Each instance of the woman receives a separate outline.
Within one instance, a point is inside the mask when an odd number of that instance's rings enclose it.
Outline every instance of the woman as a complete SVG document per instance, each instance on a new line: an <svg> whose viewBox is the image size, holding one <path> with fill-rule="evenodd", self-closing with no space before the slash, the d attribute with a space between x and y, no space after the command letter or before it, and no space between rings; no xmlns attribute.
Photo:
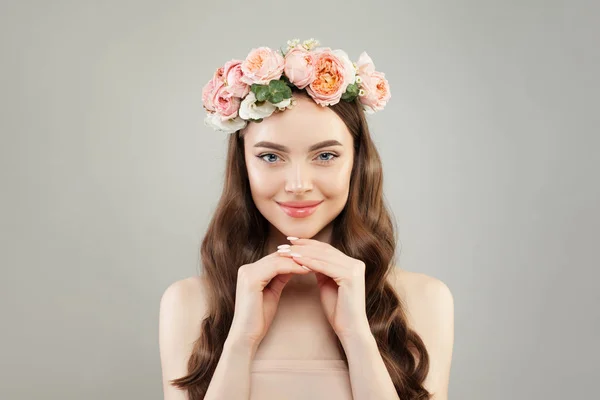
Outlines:
<svg viewBox="0 0 600 400"><path fill-rule="evenodd" d="M245 60L232 60L217 70L202 92L207 125L230 135L224 190L201 247L203 274L173 283L163 294L160 307L160 348L165 399L356 399L446 399L453 343L453 298L447 286L435 278L395 268L395 229L382 197L382 165L369 133L365 115L383 109L390 96L388 83L365 52L354 65L343 51L319 47L313 39L300 43L295 39L283 53L263 47L252 50Z"/></svg>

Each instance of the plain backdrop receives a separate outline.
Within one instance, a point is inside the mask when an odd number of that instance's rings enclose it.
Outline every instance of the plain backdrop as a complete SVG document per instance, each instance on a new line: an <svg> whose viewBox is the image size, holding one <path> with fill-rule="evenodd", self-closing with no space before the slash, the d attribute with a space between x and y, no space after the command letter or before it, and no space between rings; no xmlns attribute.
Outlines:
<svg viewBox="0 0 600 400"><path fill-rule="evenodd" d="M600 223L600 109L600 5L594 1L320 1L16 1L3 1L0 6L0 190L0 263L1 267L0 392L1 399L162 399L158 336L159 299L169 284L200 272L198 249L222 186L226 137L204 126L201 90L216 68L233 58L243 59L254 46L284 47L288 39L318 38L323 46L345 49L354 62L366 50L391 84L392 97L385 111L368 118L383 160L386 196L399 226L398 266L433 276L448 284L455 298L455 341L449 398L469 400L593 398L597 393L600 326L597 255Z"/></svg>

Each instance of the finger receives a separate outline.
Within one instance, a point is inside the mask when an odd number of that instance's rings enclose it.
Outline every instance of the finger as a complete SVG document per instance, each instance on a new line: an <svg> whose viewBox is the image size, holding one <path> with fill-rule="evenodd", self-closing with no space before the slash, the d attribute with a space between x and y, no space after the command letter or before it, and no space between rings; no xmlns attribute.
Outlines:
<svg viewBox="0 0 600 400"><path fill-rule="evenodd" d="M305 274L309 272L307 269L287 258L276 256L274 260L263 263L259 263L248 265L240 269L239 273L239 277L247 283L252 284L260 282L260 287L263 288L274 278L279 275L286 274Z"/></svg>
<svg viewBox="0 0 600 400"><path fill-rule="evenodd" d="M275 253L281 256L289 256L292 252L291 246L287 247L285 247L278 249Z"/></svg>
<svg viewBox="0 0 600 400"><path fill-rule="evenodd" d="M270 272L268 272L268 276L271 276L271 279L275 277L275 276L292 273L292 274L297 273L302 273L307 272L306 268L302 268L302 266L294 261L290 258L278 257L279 259L275 261L274 266Z"/></svg>
<svg viewBox="0 0 600 400"><path fill-rule="evenodd" d="M337 281L341 280L346 279L346 273L345 269L335 264L331 264L324 261L303 255L298 254L291 256L294 261L309 268L314 271L319 272L323 274L328 276Z"/></svg>
<svg viewBox="0 0 600 400"><path fill-rule="evenodd" d="M302 267L310 271L312 271L311 269L304 265L303 264L302 262L297 260L298 259L294 259L294 257L301 257L301 255L297 253L289 252L282 252L280 253L280 257L282 257L287 258L296 263Z"/></svg>
<svg viewBox="0 0 600 400"><path fill-rule="evenodd" d="M263 257L262 259L270 259L275 257L279 254L276 251L271 253L270 253Z"/></svg>
<svg viewBox="0 0 600 400"><path fill-rule="evenodd" d="M281 256L292 257L293 255L297 255L304 256L319 260L333 264L339 264L340 262L339 257L344 255L333 248L323 248L317 247L313 245L294 245L287 249L282 249L278 252Z"/></svg>

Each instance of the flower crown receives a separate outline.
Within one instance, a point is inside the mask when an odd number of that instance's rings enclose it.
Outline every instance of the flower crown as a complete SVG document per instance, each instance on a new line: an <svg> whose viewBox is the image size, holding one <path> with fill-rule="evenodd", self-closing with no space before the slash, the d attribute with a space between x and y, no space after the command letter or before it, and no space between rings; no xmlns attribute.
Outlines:
<svg viewBox="0 0 600 400"><path fill-rule="evenodd" d="M249 121L259 122L276 112L283 111L294 106L296 100L292 98L292 88L305 89L309 96L319 105L328 106L336 104L341 100L352 102L358 97L366 113L370 114L383 109L390 97L389 83L382 72L375 71L375 66L365 51L361 54L357 63L353 63L344 51L321 47L316 39L305 40L301 45L298 38L287 42L288 46L286 50L273 50L267 47L262 47L251 50L245 60L232 60L216 70L212 78L204 87L202 92L203 106L207 113L204 123L217 131L232 133L244 128Z"/></svg>

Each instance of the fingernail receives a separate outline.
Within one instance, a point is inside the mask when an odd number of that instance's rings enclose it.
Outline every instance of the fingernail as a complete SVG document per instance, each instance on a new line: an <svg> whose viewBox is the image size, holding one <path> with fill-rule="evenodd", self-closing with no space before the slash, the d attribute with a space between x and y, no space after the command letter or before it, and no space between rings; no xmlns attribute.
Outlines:
<svg viewBox="0 0 600 400"><path fill-rule="evenodd" d="M289 248L281 248L283 249L278 249L277 252L280 253L284 253L291 252L291 249Z"/></svg>
<svg viewBox="0 0 600 400"><path fill-rule="evenodd" d="M301 257L301 255L297 253L291 253L290 255L293 257Z"/></svg>
<svg viewBox="0 0 600 400"><path fill-rule="evenodd" d="M299 238L291 236L287 237L287 239L291 241L296 240L300 239Z"/></svg>
<svg viewBox="0 0 600 400"><path fill-rule="evenodd" d="M301 267L309 271L311 271L311 269L303 265L300 265Z"/></svg>
<svg viewBox="0 0 600 400"><path fill-rule="evenodd" d="M290 248L290 245L286 244L281 245L277 246L278 249Z"/></svg>

